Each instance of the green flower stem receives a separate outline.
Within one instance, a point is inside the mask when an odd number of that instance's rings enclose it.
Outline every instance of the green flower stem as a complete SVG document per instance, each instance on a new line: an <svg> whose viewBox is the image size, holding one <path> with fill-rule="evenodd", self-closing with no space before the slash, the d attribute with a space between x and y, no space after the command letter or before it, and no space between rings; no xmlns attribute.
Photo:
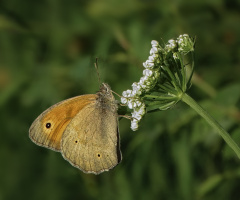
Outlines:
<svg viewBox="0 0 240 200"><path fill-rule="evenodd" d="M234 141L231 137L218 122L203 109L195 100L191 98L188 94L184 93L182 96L182 101L189 105L192 108L207 121L209 125L213 127L222 137L225 141L232 149L237 155L240 160L240 149L239 147Z"/></svg>
<svg viewBox="0 0 240 200"><path fill-rule="evenodd" d="M167 100L175 101L179 99L179 97L171 96L161 96L149 95L145 95L144 98L146 100L160 101Z"/></svg>
<svg viewBox="0 0 240 200"><path fill-rule="evenodd" d="M179 87L179 84L177 82L175 77L171 71L168 66L166 67L162 67L163 71L164 69L166 73L167 71L167 73L170 78L171 79L169 79L172 84L177 91Z"/></svg>

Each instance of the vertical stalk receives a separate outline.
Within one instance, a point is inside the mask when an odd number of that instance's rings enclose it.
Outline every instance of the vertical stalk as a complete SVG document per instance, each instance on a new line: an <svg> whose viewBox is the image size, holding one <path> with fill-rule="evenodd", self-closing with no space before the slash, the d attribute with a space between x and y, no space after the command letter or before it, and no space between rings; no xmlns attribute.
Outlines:
<svg viewBox="0 0 240 200"><path fill-rule="evenodd" d="M240 149L239 147L231 137L217 121L202 108L198 103L187 94L185 93L183 93L182 97L182 101L189 105L192 108L201 116L206 120L208 124L216 130L222 137L225 141L232 149L237 155L240 160Z"/></svg>

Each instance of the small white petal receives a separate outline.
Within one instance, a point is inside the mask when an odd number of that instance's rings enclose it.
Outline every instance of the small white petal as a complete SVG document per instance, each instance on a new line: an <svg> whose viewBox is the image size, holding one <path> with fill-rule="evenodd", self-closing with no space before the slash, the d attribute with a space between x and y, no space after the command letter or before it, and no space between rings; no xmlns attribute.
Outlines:
<svg viewBox="0 0 240 200"><path fill-rule="evenodd" d="M135 81L132 85L133 91L135 90L136 91L140 89L140 87L138 83L136 82Z"/></svg>
<svg viewBox="0 0 240 200"><path fill-rule="evenodd" d="M145 108L145 104L142 104L142 105L139 110L139 112L142 114L140 115L144 115L146 111Z"/></svg>
<svg viewBox="0 0 240 200"><path fill-rule="evenodd" d="M153 63L148 60L144 63L146 63L146 67L144 68L152 69L154 67L154 63Z"/></svg>
<svg viewBox="0 0 240 200"><path fill-rule="evenodd" d="M127 96L124 97L132 97L133 95L132 94L132 90L127 89L129 90L125 91L127 92Z"/></svg>
<svg viewBox="0 0 240 200"><path fill-rule="evenodd" d="M178 59L178 55L175 53L173 53L173 57L174 59Z"/></svg>
<svg viewBox="0 0 240 200"><path fill-rule="evenodd" d="M156 47L152 47L150 51L150 55L155 54L159 53L158 52L158 48Z"/></svg>
<svg viewBox="0 0 240 200"><path fill-rule="evenodd" d="M148 63L148 68L153 68L154 66L154 64L152 63Z"/></svg>
<svg viewBox="0 0 240 200"><path fill-rule="evenodd" d="M132 102L128 101L128 105L129 109L133 109L133 105Z"/></svg>
<svg viewBox="0 0 240 200"><path fill-rule="evenodd" d="M178 40L178 43L183 43L183 39L182 38Z"/></svg>
<svg viewBox="0 0 240 200"><path fill-rule="evenodd" d="M137 95L141 95L143 91L142 92L142 88L141 88L137 91L136 92Z"/></svg>
<svg viewBox="0 0 240 200"><path fill-rule="evenodd" d="M147 64L148 63L144 62L143 65L146 69L147 68Z"/></svg>
<svg viewBox="0 0 240 200"><path fill-rule="evenodd" d="M132 94L133 98L137 93L137 91L135 90L133 90Z"/></svg>
<svg viewBox="0 0 240 200"><path fill-rule="evenodd" d="M151 43L152 46L154 47L159 45L159 44L156 40L152 40Z"/></svg>
<svg viewBox="0 0 240 200"><path fill-rule="evenodd" d="M142 93L142 89L139 83L134 82L132 85L133 91L133 96L137 95L141 95Z"/></svg>
<svg viewBox="0 0 240 200"><path fill-rule="evenodd" d="M144 85L144 82L141 78L139 82L139 83L141 87Z"/></svg>
<svg viewBox="0 0 240 200"><path fill-rule="evenodd" d="M146 70L143 70L143 75L148 77L152 75L153 73L153 71L148 69L144 69Z"/></svg>
<svg viewBox="0 0 240 200"><path fill-rule="evenodd" d="M135 82L132 84L132 87L136 87L138 84L139 83Z"/></svg>
<svg viewBox="0 0 240 200"><path fill-rule="evenodd" d="M149 62L151 62L151 63L155 61L155 59L153 55L152 55L148 57Z"/></svg>
<svg viewBox="0 0 240 200"><path fill-rule="evenodd" d="M143 75L146 76L147 76L146 73L147 75L147 70L149 69L145 69L144 71L143 69Z"/></svg>
<svg viewBox="0 0 240 200"><path fill-rule="evenodd" d="M137 106L136 100L133 104L133 107L136 108Z"/></svg>
<svg viewBox="0 0 240 200"><path fill-rule="evenodd" d="M134 118L131 122L131 128L134 132L135 131L138 129L138 121L135 119Z"/></svg>
<svg viewBox="0 0 240 200"><path fill-rule="evenodd" d="M142 116L137 112L132 112L132 116L133 118L139 120L137 121L141 120Z"/></svg>
<svg viewBox="0 0 240 200"><path fill-rule="evenodd" d="M121 103L126 104L128 100L127 99L127 98L122 97L121 99Z"/></svg>
<svg viewBox="0 0 240 200"><path fill-rule="evenodd" d="M122 96L127 97L127 91L123 91L122 94Z"/></svg>
<svg viewBox="0 0 240 200"><path fill-rule="evenodd" d="M143 76L142 78L141 76L139 83L141 87L144 85L145 85L145 81L148 79L147 76Z"/></svg>
<svg viewBox="0 0 240 200"><path fill-rule="evenodd" d="M136 102L138 107L140 107L142 104L142 102L140 101L138 101Z"/></svg>

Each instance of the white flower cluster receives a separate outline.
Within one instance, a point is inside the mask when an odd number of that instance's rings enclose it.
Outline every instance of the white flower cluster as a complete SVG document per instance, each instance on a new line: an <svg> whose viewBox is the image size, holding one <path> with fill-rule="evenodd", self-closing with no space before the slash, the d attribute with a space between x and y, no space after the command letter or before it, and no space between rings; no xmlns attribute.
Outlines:
<svg viewBox="0 0 240 200"><path fill-rule="evenodd" d="M176 40L172 39L171 38L165 46L164 50L168 53L168 52L172 52L173 54L173 58L175 59L179 59L177 53L178 52L186 54L191 51L194 51L194 41L190 38L188 34L182 34L184 35L180 35Z"/></svg>
<svg viewBox="0 0 240 200"><path fill-rule="evenodd" d="M176 42L177 40L178 46L178 51L183 53L186 54L191 51L194 51L194 41L190 38L188 34L182 34L184 35L180 35L177 39Z"/></svg>
<svg viewBox="0 0 240 200"><path fill-rule="evenodd" d="M136 83L134 83L132 84L133 90L127 90L122 93L122 96L121 101L123 104L127 104L127 106L131 109L133 109L132 116L131 125L131 129L134 131L138 129L138 123L145 114L145 105L142 100L141 102L140 94L142 93L141 89L140 84Z"/></svg>
<svg viewBox="0 0 240 200"><path fill-rule="evenodd" d="M165 50L168 52L173 51L177 49L177 44L176 40L170 39L172 40L169 40L165 47Z"/></svg>
<svg viewBox="0 0 240 200"><path fill-rule="evenodd" d="M173 56L174 59L179 59L179 53L187 53L194 50L194 41L186 34L178 36L177 40L170 39L164 47L160 46L158 42L154 40L151 43L152 47L150 51L150 55L147 60L143 64L144 68L143 72L143 76L140 78L139 82L134 82L132 85L132 89L124 91L122 94L121 102L126 105L133 110L132 114L131 129L135 131L138 129L138 124L146 112L146 107L143 98L145 94L153 92L157 82L160 80L160 69L166 68L171 70L171 66L169 66L168 62L169 56ZM172 76L168 81L175 81L174 76ZM170 91L164 91L168 94ZM168 73L164 71L162 74L164 77L164 72ZM165 83L160 83L163 84Z"/></svg>
<svg viewBox="0 0 240 200"><path fill-rule="evenodd" d="M159 53L160 49L159 43L154 40L151 42L152 46L152 47L150 51L150 55L147 60L143 63L144 68L143 73L143 77L140 78L139 82L134 82L132 85L132 90L127 90L122 93L121 103L122 101L122 103L127 105L130 109L133 109L132 115L131 128L134 131L138 129L138 124L139 122L145 114L145 105L142 99L141 100L141 95L145 93L150 91L155 85L160 75L159 68L160 68L159 64L161 60Z"/></svg>

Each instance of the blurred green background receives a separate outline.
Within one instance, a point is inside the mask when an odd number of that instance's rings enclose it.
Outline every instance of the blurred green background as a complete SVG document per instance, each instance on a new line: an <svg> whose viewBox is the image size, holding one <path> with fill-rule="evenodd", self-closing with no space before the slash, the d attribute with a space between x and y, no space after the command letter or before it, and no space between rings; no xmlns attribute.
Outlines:
<svg viewBox="0 0 240 200"><path fill-rule="evenodd" d="M142 63L148 58L152 40L165 41L185 33L197 37L196 50L196 65L192 88L188 93L214 116L239 144L240 138L240 0L198 0L194 1L166 0L159 1L155 0L94 0L84 1L64 0L60 1L54 0L35 1L31 0L1 0L0 5L0 117L1 123L0 136L0 200L17 199L59 200L64 199L107 199L125 200L140 199L189 200L196 199L213 200L240 199L240 161L217 133L213 130L190 108L181 102L171 110L148 114L141 122L139 131L131 132L130 121L126 119L120 120L121 149L123 156L122 162L114 169L97 176L83 173L66 162L59 153L35 145L28 137L28 129L35 118L48 107L62 100L76 95L96 93L99 87L96 71L94 67L95 58L99 57L99 69L102 81L107 82L115 92L119 93L131 87L132 82L139 80L143 70Z"/></svg>

